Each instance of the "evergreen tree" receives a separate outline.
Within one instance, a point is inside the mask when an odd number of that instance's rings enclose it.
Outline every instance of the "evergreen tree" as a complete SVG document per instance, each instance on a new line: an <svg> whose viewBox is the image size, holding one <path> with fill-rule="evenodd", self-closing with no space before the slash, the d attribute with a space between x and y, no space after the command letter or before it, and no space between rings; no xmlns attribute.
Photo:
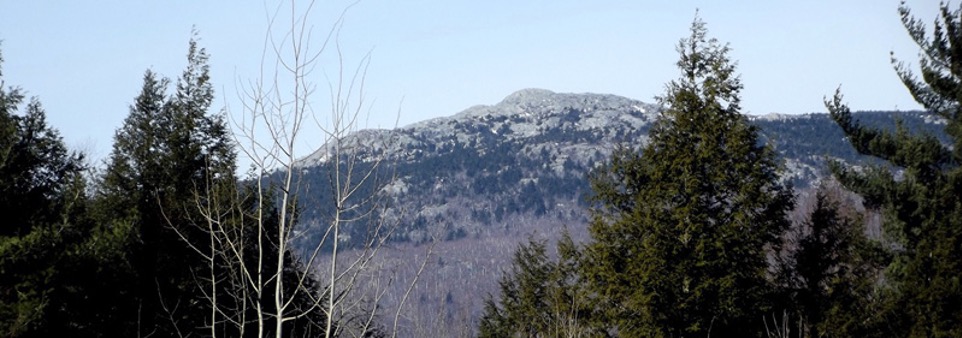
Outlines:
<svg viewBox="0 0 962 338"><path fill-rule="evenodd" d="M122 127L116 133L114 149L90 197L81 156L68 152L56 130L47 126L40 102L34 99L18 114L25 97L19 88L5 88L0 71L0 177L0 209L7 220L0 225L0 337L51 337L184 336L216 334L220 336L257 336L254 303L252 289L247 276L238 275L237 264L274 271L279 254L285 255L283 275L268 279L262 287L269 290L278 282L295 295L284 312L283 336L323 336L326 314L317 306L322 288L290 251L279 252L278 211L272 196L255 196L235 178L235 155L223 115L208 113L213 97L206 52L191 39L187 66L172 95L167 95L168 80L149 71L145 74L143 87ZM212 250L216 240L208 222L217 220L218 232L231 233L243 254L240 261L216 258L212 264L199 257L197 248L207 242ZM262 213L275 216L259 224L262 228L253 227L251 214ZM210 297L215 295L221 299L215 311ZM269 306L263 309L269 315L280 311ZM272 316L263 326L273 328ZM274 335L270 329L260 333Z"/></svg>
<svg viewBox="0 0 962 338"><path fill-rule="evenodd" d="M896 71L914 98L933 115L943 119L952 144L944 145L930 135L913 135L901 126L893 133L866 127L853 118L840 93L826 103L832 117L845 133L858 152L883 159L898 170L894 171L881 167L859 170L836 164L833 168L834 173L845 186L864 196L868 205L883 209L884 221L883 229L893 257L886 271L886 308L882 315L890 336L932 337L962 336L962 252L962 169L959 165L962 160L962 7L952 11L947 4L940 5L940 19L936 21L930 38L924 25L912 16L905 4L900 7L902 21L910 36L921 49L920 57L921 81L902 63L896 63Z"/></svg>
<svg viewBox="0 0 962 338"><path fill-rule="evenodd" d="M771 309L767 254L787 227L786 212L793 206L791 190L779 183L774 152L759 141L758 131L740 113L740 92L742 85L728 56L729 47L707 37L704 23L696 18L691 27L691 35L679 43L681 78L668 83L666 95L658 100L665 108L650 134L650 141L639 154L624 148L614 154L609 165L593 176L595 210L589 229L593 240L586 246L584 272L591 290L599 297L596 307L605 311L614 330L624 336L743 336L763 330L761 316Z"/></svg>
<svg viewBox="0 0 962 338"><path fill-rule="evenodd" d="M556 261L547 254L545 242L531 239L516 250L510 273L505 273L500 282L500 299L496 301L492 299L486 299L484 313L480 320L479 337L547 337L602 336L607 335L603 330L591 328L592 310L582 283L577 274L578 269L579 251L566 231L558 245L558 257Z"/></svg>
<svg viewBox="0 0 962 338"><path fill-rule="evenodd" d="M174 95L167 95L168 80L149 71L145 72L143 87L122 127L117 132L113 149L99 189L98 203L101 222L120 226L130 224L135 242L129 243L131 272L137 278L133 287L139 313L131 322L162 335L175 335L180 331L208 326L204 319L207 313L199 276L207 276L209 268L191 248L190 244L207 242L209 237L200 225L204 223L198 207L209 190L234 195L229 189L215 189L213 185L234 186L236 181L234 174L235 160L223 118L207 112L213 100L213 90L209 80L206 52L192 38L188 54L188 67L178 80ZM149 335L152 331L138 331Z"/></svg>
<svg viewBox="0 0 962 338"><path fill-rule="evenodd" d="M879 249L865 235L865 228L851 209L845 211L839 201L841 192L822 185L817 189L814 208L802 225L794 228L792 233L795 242L781 271L788 293L797 307L807 336L862 337L872 334L873 325L877 324L871 310L877 308L877 304L873 301L879 260Z"/></svg>
<svg viewBox="0 0 962 338"><path fill-rule="evenodd" d="M304 268L289 250L279 252L278 209L271 195L257 196L249 186L239 185L235 174L236 156L223 115L208 112L213 99L206 51L192 38L188 52L188 66L178 79L174 94L166 93L170 81L150 71L145 73L142 89L123 124L116 134L114 148L98 190L96 214L98 221L120 231L127 241L119 245L127 254L128 271L119 271L115 287L130 294L121 307L135 307L121 322L126 323L133 335L173 336L194 333L240 336L272 335L276 312L272 302L254 302L272 297L266 292L279 282L296 295L284 314L297 313L297 319L288 321L283 327L285 336L316 336L325 334L318 324L327 318L316 305L320 290L314 276L304 276ZM277 256L285 255L284 275L277 278L266 274L261 285L252 285L253 276L242 273L244 265L250 273L276 271ZM259 324L255 311L257 305L269 318ZM269 215L263 223L255 224L253 215ZM260 332L258 324L269 330Z"/></svg>
<svg viewBox="0 0 962 338"><path fill-rule="evenodd" d="M84 186L82 156L68 151L57 131L47 125L44 109L36 98L30 100L21 114L20 110L25 96L18 87L6 88L0 68L0 178L0 212L5 216L0 226L0 337L41 337L77 333L72 317L78 312L78 302L71 302L71 298L77 296L74 287L80 284L78 280L80 276L90 276L91 272L83 270L72 265L86 238L89 230L82 217L86 199Z"/></svg>
<svg viewBox="0 0 962 338"><path fill-rule="evenodd" d="M31 99L22 115L17 113L23 102L24 96L19 88L13 87L3 90L2 71L0 71L0 143L0 177L4 178L0 185L0 209L5 219L4 225L0 230L0 236L15 236L24 235L32 230L36 224L51 224L60 220L61 214L52 210L61 210L64 200L57 198L67 190L71 182L83 169L81 156L68 151L57 131L47 125L45 112L37 98ZM0 54L0 64L4 60Z"/></svg>

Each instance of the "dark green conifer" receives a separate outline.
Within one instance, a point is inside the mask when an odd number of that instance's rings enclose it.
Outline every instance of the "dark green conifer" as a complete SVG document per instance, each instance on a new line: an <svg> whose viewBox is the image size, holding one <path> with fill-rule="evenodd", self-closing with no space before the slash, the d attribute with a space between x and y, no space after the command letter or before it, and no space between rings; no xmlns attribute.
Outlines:
<svg viewBox="0 0 962 338"><path fill-rule="evenodd" d="M221 116L209 111L214 98L209 76L208 55L204 49L198 47L196 39L191 39L189 46L186 69L176 83L176 91L168 96L168 80L150 71L145 72L142 89L123 124L116 134L114 147L104 172L98 195L98 220L102 223L130 229L132 242L125 244L134 282L117 288L131 288L132 300L139 311L126 322L139 324L138 334L176 335L209 326L210 305L205 296L207 280L200 276L210 276L210 265L190 246L211 241L202 209L210 198L227 204L236 195L235 158L225 122ZM145 327L155 331L142 331Z"/></svg>
<svg viewBox="0 0 962 338"><path fill-rule="evenodd" d="M47 125L45 113L38 99L33 98L21 112L24 96L16 86L7 88L0 70L0 214L4 215L0 227L0 337L34 337L72 335L79 331L67 320L79 312L78 302L71 302L71 297L79 296L75 289L81 276L90 276L92 272L80 270L83 275L74 275L74 258L81 252L89 230L79 217L86 203L83 174L84 168L82 156L68 151L57 131Z"/></svg>
<svg viewBox="0 0 962 338"><path fill-rule="evenodd" d="M802 329L807 336L814 337L830 336L835 337L863 337L874 333L874 325L878 324L872 311L877 308L875 286L879 270L879 250L875 242L868 239L865 234L865 227L851 202L841 204L843 191L823 185L817 189L813 207L807 219L792 230L791 237L795 240L781 271L788 295L798 308L797 312L786 313L792 321L800 320Z"/></svg>
<svg viewBox="0 0 962 338"><path fill-rule="evenodd" d="M585 277L615 331L624 336L673 337L696 336L749 336L763 330L762 315L771 310L767 255L787 227L786 212L793 206L791 190L779 183L775 153L759 141L758 131L740 112L740 91L742 87L733 62L728 57L729 47L707 37L704 22L695 18L690 36L679 43L681 78L668 83L666 94L658 100L664 107L647 144L639 153L626 149L616 151L609 164L593 176L595 211L590 226L592 238L585 251Z"/></svg>
<svg viewBox="0 0 962 338"><path fill-rule="evenodd" d="M930 135L915 135L900 127L893 133L863 126L853 118L840 93L826 103L832 117L843 130L854 147L861 153L881 158L893 166L895 170L883 167L859 169L836 164L833 169L834 173L845 186L862 195L870 206L880 208L884 216L884 233L893 258L887 268L884 280L886 307L881 314L888 336L935 337L962 336L962 261L962 170L959 165L962 160L962 7L952 11L947 3L940 6L940 18L936 20L930 37L921 21L914 18L903 3L899 9L903 23L912 39L920 48L920 79L904 64L893 59L897 73L915 99L932 115L945 121L945 129L952 142L946 146Z"/></svg>
<svg viewBox="0 0 962 338"><path fill-rule="evenodd" d="M315 304L320 290L314 276L304 276L304 267L290 251L280 253L276 199L269 193L259 196L249 187L239 184L236 175L236 156L223 115L209 111L214 98L209 76L208 56L193 38L188 49L188 67L177 80L174 94L167 94L169 81L147 70L142 89L122 127L117 131L114 147L98 191L98 220L119 229L129 229L129 241L123 245L133 281L115 288L129 292L133 297L122 300L135 308L123 322L129 325L136 335L174 336L189 333L234 336L258 335L255 307L260 305L265 314L265 334L273 334L275 310L269 292L279 280L285 284L286 296L294 298L284 315L299 314L282 326L287 336L317 336L325 334L319 324L327 318ZM266 274L261 285L251 285L255 278L240 271L245 265L250 273L275 271L278 254L285 254L284 275L278 278ZM254 216L261 212L268 217L262 224L255 224Z"/></svg>
<svg viewBox="0 0 962 338"><path fill-rule="evenodd" d="M558 245L558 259L549 257L545 242L530 239L515 251L510 272L506 272L500 282L500 297L497 301L493 299L486 300L484 313L480 320L479 337L560 337L583 336L603 336L607 333L602 329L594 329L591 325L592 312L583 283L578 276L578 262L580 253L566 231Z"/></svg>

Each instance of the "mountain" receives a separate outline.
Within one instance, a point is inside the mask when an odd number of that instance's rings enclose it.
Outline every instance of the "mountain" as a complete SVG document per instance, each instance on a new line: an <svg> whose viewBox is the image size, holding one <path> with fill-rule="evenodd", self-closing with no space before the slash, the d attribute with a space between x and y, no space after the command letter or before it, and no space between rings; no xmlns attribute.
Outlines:
<svg viewBox="0 0 962 338"><path fill-rule="evenodd" d="M496 105L472 107L452 116L433 119L391 130L361 130L340 140L342 148L362 160L354 172L363 172L375 162L381 163L376 175L383 184L362 185L359 196L379 195L383 207L373 219L391 224L390 244L379 253L380 266L391 267L382 284L406 285L418 269L418 258L430 250L430 259L410 296L402 324L409 336L450 336L470 334L481 311L484 296L497 291L497 281L518 244L527 238L554 240L565 227L577 241L587 238L588 172L605 161L617 146L637 148L646 143L648 132L658 118L659 106L627 98L602 94L567 94L528 88L512 94ZM750 120L761 129L762 139L779 153L784 162L783 179L802 190L825 176L827 158L860 165L880 164L877 160L858 155L827 114L749 116ZM297 162L301 186L298 198L300 227L295 245L307 248L324 236L327 217L331 212L331 166L335 159L331 143ZM909 131L931 133L945 140L944 122L920 112L861 112L854 114L863 124L893 130L898 122ZM371 224L356 222L343 228L338 243L358 247L370 232ZM406 292L401 286L384 293L380 305L392 310ZM420 245L434 239L442 240L431 246Z"/></svg>
<svg viewBox="0 0 962 338"><path fill-rule="evenodd" d="M380 173L391 182L382 189L391 202L382 214L399 226L391 236L392 241L420 243L435 237L449 240L472 236L477 238L497 229L505 230L523 223L532 223L580 225L586 221L586 194L589 189L587 174L608 158L612 150L619 146L636 148L643 145L660 109L657 105L608 94L568 94L539 89L526 89L514 93L492 106L475 106L450 117L441 117L390 130L363 130L347 136L342 142L369 162L382 158ZM807 187L824 175L827 158L858 164L873 164L873 159L859 156L845 139L841 131L826 114L813 113L801 115L770 115L749 117L761 130L764 141L776 149L784 161L783 179L800 188ZM300 196L302 242L316 241L325 215L331 211L323 205L330 200L329 169L333 146L326 145L297 163L306 192ZM940 133L944 122L920 112L860 112L855 115L868 125L892 129L898 120L911 131ZM366 227L358 226L343 236L342 241L351 243L363 236Z"/></svg>
<svg viewBox="0 0 962 338"><path fill-rule="evenodd" d="M399 227L391 237L396 241L420 243L436 237L450 240L470 236L480 236L493 229L510 227L519 222L544 221L578 223L585 221L583 194L588 190L586 172L606 158L618 143L636 146L645 143L647 131L657 117L658 106L612 95L590 94L560 94L538 89L527 89L511 94L495 106L476 106L450 117L438 118L391 130L363 130L348 137L341 142L360 150L363 158L386 158L382 171L395 175L389 187L392 203L386 214L397 215ZM309 187L330 187L328 176L332 147L326 146L297 163L303 172L302 181ZM306 233L318 232L310 228L324 224L321 220L330 210L310 207L331 199L329 195L318 193L302 197L300 205L305 206L300 219ZM344 237L349 242L361 234L351 233ZM318 240L307 235L306 242Z"/></svg>

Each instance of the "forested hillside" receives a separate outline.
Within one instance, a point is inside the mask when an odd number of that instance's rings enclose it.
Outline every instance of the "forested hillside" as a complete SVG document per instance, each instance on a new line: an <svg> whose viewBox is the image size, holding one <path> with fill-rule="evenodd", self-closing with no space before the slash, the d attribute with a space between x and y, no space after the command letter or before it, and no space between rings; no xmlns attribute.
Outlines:
<svg viewBox="0 0 962 338"><path fill-rule="evenodd" d="M370 158L387 158L378 172L389 184L383 192L391 196L391 203L383 211L401 226L392 235L391 241L421 243L436 237L447 240L485 236L491 232L517 226L519 221L555 225L545 231L553 231L562 224L582 226L587 222L588 173L600 166L618 147L639 148L647 144L650 130L657 119L660 106L617 96L600 94L566 94L537 89L517 91L496 105L474 107L458 114L391 130L366 130L347 136L349 142ZM777 155L781 179L799 189L814 187L821 180L829 176L828 161L837 160L856 166L879 164L877 159L859 154L826 112L797 115L748 116L749 123L759 127L759 143L771 146ZM305 191L300 201L303 211L300 216L304 242L309 243L320 235L321 220L328 211L323 201L329 200L328 150L324 147L300 161L298 168ZM944 132L945 120L919 111L867 111L853 114L866 125L894 131L899 123L911 133L934 135L946 143L949 139Z"/></svg>

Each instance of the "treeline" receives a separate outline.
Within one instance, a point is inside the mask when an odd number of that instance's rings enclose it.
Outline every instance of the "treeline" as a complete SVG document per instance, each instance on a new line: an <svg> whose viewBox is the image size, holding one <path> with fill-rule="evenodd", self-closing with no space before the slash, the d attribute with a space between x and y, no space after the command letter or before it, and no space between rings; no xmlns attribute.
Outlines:
<svg viewBox="0 0 962 338"><path fill-rule="evenodd" d="M832 118L858 153L878 158L881 163L873 167L851 168L840 162L830 163L833 176L843 187L861 196L866 207L882 213L881 236L867 236L867 227L843 192L822 186L804 220L793 225L788 215L797 203L790 187L778 182L779 167L773 149L760 141L759 130L740 113L740 83L728 46L708 37L704 23L696 18L689 35L678 44L680 78L669 83L660 103L665 107L644 148L617 150L606 165L592 173L590 239L579 245L566 236L551 251L545 241L529 241L516 251L513 263L500 282L500 295L488 300L479 328L482 337L754 337L962 337L962 167L962 7L953 11L944 3L931 37L903 4L899 11L911 38L921 47L921 79L897 61L896 71L908 89L928 113L945 120L946 140L912 132L901 123L892 131L864 125L854 119L839 93L825 103Z"/></svg>
<svg viewBox="0 0 962 338"><path fill-rule="evenodd" d="M328 321L327 292L283 243L288 233L280 226L292 223L292 206L278 204L272 189L260 186L258 179L239 180L236 174L236 151L223 114L210 112L214 94L209 75L208 54L191 38L185 71L174 81L148 70L143 76L143 85L121 127L116 131L112 152L100 169L92 168L81 154L68 151L56 129L47 125L39 99L26 99L23 90L0 81L0 211L5 216L0 228L0 337L53 337L316 336L335 335L345 323ZM372 327L366 334L377 335Z"/></svg>

